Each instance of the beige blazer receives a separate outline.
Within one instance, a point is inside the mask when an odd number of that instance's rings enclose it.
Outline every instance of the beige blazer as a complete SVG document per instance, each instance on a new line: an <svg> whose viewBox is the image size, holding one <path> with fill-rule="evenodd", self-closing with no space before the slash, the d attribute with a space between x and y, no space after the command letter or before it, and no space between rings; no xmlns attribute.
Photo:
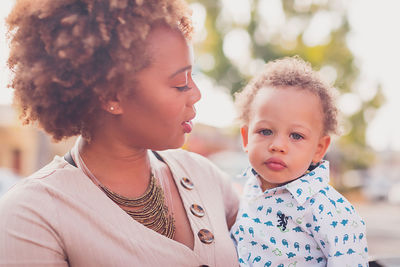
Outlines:
<svg viewBox="0 0 400 267"><path fill-rule="evenodd" d="M45 167L17 184L0 199L0 266L80 266L84 267L117 266L237 266L238 262L234 246L230 238L226 223L236 214L238 207L238 198L219 170L208 160L196 154L181 150L168 150L159 153L171 169L193 231L195 243L193 250L180 243L165 237L145 227L134 220L112 201L79 169L69 164L61 157L57 157ZM210 244L202 243L197 233L202 229L206 229L214 234L215 240ZM205 209L205 216L200 218L193 215L190 210L191 204L199 204ZM185 189L180 182L182 177L189 177L195 186L192 190Z"/></svg>

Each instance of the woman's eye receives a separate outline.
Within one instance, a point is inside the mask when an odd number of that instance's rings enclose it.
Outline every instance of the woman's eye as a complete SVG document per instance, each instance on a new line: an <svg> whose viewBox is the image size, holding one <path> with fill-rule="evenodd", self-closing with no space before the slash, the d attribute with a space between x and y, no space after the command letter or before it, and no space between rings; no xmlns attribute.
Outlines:
<svg viewBox="0 0 400 267"><path fill-rule="evenodd" d="M261 130L260 133L261 134L267 136L272 135L272 131L269 129L263 129L265 130Z"/></svg>
<svg viewBox="0 0 400 267"><path fill-rule="evenodd" d="M297 133L291 133L290 136L292 138L295 140L300 140L304 138L303 136Z"/></svg>
<svg viewBox="0 0 400 267"><path fill-rule="evenodd" d="M192 87L187 86L189 85L186 85L182 86L176 86L175 88L179 90L180 91L186 91L191 89Z"/></svg>

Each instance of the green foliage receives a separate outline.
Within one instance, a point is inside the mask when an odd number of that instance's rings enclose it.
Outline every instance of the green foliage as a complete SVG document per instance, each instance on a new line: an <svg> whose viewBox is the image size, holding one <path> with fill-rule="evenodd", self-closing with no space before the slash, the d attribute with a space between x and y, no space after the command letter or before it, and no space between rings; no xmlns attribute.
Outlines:
<svg viewBox="0 0 400 267"><path fill-rule="evenodd" d="M296 7L296 3L303 1L281 0L286 22L294 18L305 25L303 29L294 40L285 40L285 30L271 36L269 42L256 42L257 29L260 25L262 19L258 10L258 6L261 0L248 0L251 4L251 21L246 25L237 25L233 22L226 22L221 27L221 12L223 8L222 0L191 0L192 3L196 2L202 4L207 10L207 16L205 24L207 31L207 36L204 42L195 45L196 54L208 53L213 55L215 63L214 68L204 73L217 81L217 83L230 89L232 95L247 83L251 75L241 72L240 67L234 64L223 52L223 46L224 36L232 29L244 29L248 32L251 39L251 53L252 59L260 59L265 62L286 56L298 55L312 64L315 69L319 69L324 66L332 66L336 71L337 75L334 85L341 93L352 93L357 94L353 88L359 73L352 54L346 43L346 39L350 29L346 16L345 7L339 7L340 1L320 1L318 5L314 0L311 5L301 8ZM379 87L376 94L371 100L363 102L360 110L345 118L347 131L337 141L332 154L341 155L334 160L336 164L340 164L342 171L353 168L360 169L367 168L374 160L373 151L367 146L365 134L368 122L373 114L382 104L385 100ZM314 17L319 11L335 15L337 20L341 22L338 27L333 27L327 41L313 46L307 46L304 40L305 31ZM367 110L370 117L364 116ZM225 1L230 4L236 1Z"/></svg>

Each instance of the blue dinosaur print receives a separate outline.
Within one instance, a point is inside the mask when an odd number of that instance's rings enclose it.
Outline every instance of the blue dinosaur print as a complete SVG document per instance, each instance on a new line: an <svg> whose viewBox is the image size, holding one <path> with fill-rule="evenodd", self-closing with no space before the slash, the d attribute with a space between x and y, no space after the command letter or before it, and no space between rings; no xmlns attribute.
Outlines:
<svg viewBox="0 0 400 267"><path fill-rule="evenodd" d="M307 261L311 261L314 257L310 256L306 256L308 257L305 257L306 262Z"/></svg>
<svg viewBox="0 0 400 267"><path fill-rule="evenodd" d="M270 214L271 212L272 214L272 209L273 208L269 207L266 212L266 215Z"/></svg>
<svg viewBox="0 0 400 267"><path fill-rule="evenodd" d="M284 267L284 264L280 264L276 267Z"/></svg>
<svg viewBox="0 0 400 267"><path fill-rule="evenodd" d="M342 225L345 226L347 226L345 225L349 222L348 221L347 219L343 219L341 222Z"/></svg>
<svg viewBox="0 0 400 267"><path fill-rule="evenodd" d="M310 176L314 176L315 175L315 171L312 171L307 174Z"/></svg>
<svg viewBox="0 0 400 267"><path fill-rule="evenodd" d="M256 223L260 223L261 225L261 222L259 218L255 218L252 220Z"/></svg>
<svg viewBox="0 0 400 267"><path fill-rule="evenodd" d="M319 165L319 168L325 169L327 168L323 165Z"/></svg>
<svg viewBox="0 0 400 267"><path fill-rule="evenodd" d="M346 253L349 255L353 254L354 253L356 252L352 249L350 247Z"/></svg>
<svg viewBox="0 0 400 267"><path fill-rule="evenodd" d="M294 230L296 232L302 232L304 231L300 228L302 227L296 226L298 227L295 227L291 230Z"/></svg>
<svg viewBox="0 0 400 267"><path fill-rule="evenodd" d="M292 257L296 256L296 254L292 252L288 252L290 253L286 253L288 257L288 258L292 258Z"/></svg>
<svg viewBox="0 0 400 267"><path fill-rule="evenodd" d="M297 196L298 198L302 193L302 188L301 190L300 188L296 190Z"/></svg>
<svg viewBox="0 0 400 267"><path fill-rule="evenodd" d="M252 263L257 262L259 262L261 260L261 256L256 256L258 257L255 257Z"/></svg>
<svg viewBox="0 0 400 267"><path fill-rule="evenodd" d="M361 232L359 235L359 240L362 240L364 236L363 232L362 234Z"/></svg>
<svg viewBox="0 0 400 267"><path fill-rule="evenodd" d="M321 214L322 213L324 209L324 205L322 204L320 204L318 208L319 210L319 214Z"/></svg>
<svg viewBox="0 0 400 267"><path fill-rule="evenodd" d="M268 221L264 223L266 226L274 226L272 222L273 221Z"/></svg>
<svg viewBox="0 0 400 267"><path fill-rule="evenodd" d="M249 232L252 236L254 239L254 231L252 227L250 227L248 231L249 231Z"/></svg>
<svg viewBox="0 0 400 267"><path fill-rule="evenodd" d="M338 257L344 255L344 254L339 251L338 251L333 255L336 257Z"/></svg>
<svg viewBox="0 0 400 267"><path fill-rule="evenodd" d="M363 267L367 266L367 248L364 222L360 220L352 205L332 187L328 184L329 180L329 173L318 167L313 176L306 174L296 181L291 182L263 192L260 187L252 187L259 184L258 178L248 173L248 181L244 189L243 197L244 201L240 208L240 214L235 224L231 229L231 236L237 247L239 262L241 266L251 266L280 267L312 266L326 264L331 256L339 266L356 266L360 262ZM285 231L284 229L281 221L285 222ZM284 216L291 220L282 220Z"/></svg>
<svg viewBox="0 0 400 267"><path fill-rule="evenodd" d="M349 239L349 238L348 234L345 234L343 238L343 244L345 244Z"/></svg>

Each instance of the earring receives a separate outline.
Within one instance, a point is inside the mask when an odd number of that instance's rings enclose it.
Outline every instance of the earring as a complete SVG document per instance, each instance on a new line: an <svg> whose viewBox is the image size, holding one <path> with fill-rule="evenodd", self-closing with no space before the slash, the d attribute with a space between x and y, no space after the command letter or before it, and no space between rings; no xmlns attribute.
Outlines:
<svg viewBox="0 0 400 267"><path fill-rule="evenodd" d="M114 111L115 108L112 106L109 108L111 111Z"/></svg>

